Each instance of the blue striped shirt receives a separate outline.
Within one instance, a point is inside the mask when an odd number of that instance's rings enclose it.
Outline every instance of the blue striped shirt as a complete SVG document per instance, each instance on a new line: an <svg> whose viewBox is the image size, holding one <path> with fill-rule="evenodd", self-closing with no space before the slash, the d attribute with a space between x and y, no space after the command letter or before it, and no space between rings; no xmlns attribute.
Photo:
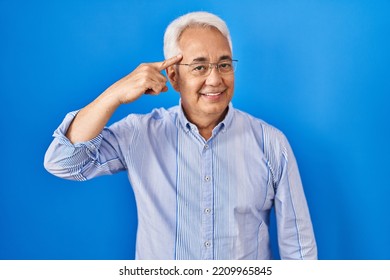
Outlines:
<svg viewBox="0 0 390 280"><path fill-rule="evenodd" d="M97 176L126 171L135 194L138 210L138 226L136 252L136 259L271 259L269 230L270 210L275 206L279 251L282 259L317 259L317 250L309 213L296 162L288 141L280 131L262 121L236 109L230 104L226 118L214 128L210 139L206 141L199 133L197 127L187 120L180 105L167 109L156 109L145 115L132 114L106 128L95 138L87 142L73 144L64 136L77 111L69 113L54 134L54 139L45 155L45 166L48 171L59 177L74 180L87 180Z"/></svg>

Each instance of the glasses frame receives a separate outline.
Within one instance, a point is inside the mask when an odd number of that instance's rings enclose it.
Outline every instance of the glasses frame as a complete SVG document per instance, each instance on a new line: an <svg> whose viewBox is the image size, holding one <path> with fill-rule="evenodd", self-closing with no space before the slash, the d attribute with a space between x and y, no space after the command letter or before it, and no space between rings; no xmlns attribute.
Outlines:
<svg viewBox="0 0 390 280"><path fill-rule="evenodd" d="M225 60L221 60L221 61L216 63L202 62L198 62L187 64L189 63L178 63L175 65L182 66L186 66L188 67L197 65L208 64L209 66L208 70L205 74L199 75L193 74L190 68L188 68L188 72L194 76L199 77L204 77L209 76L213 68L216 68L219 74L224 75L226 75L234 73L236 69L236 65L238 61L239 60L233 59L226 59ZM219 65L224 63L225 62L231 62L232 64L232 69L234 69L230 72L224 73L220 71Z"/></svg>

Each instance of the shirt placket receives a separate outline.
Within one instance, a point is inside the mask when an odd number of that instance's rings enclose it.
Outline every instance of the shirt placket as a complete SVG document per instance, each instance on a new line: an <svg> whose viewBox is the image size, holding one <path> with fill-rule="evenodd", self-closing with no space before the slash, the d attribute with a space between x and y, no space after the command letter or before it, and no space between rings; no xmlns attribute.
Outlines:
<svg viewBox="0 0 390 280"><path fill-rule="evenodd" d="M214 214L213 203L214 198L213 187L212 157L212 151L210 143L205 143L202 150L202 183L203 181L202 188L202 242L203 240L202 249L202 259L213 259L214 244L213 235L214 225L213 218Z"/></svg>

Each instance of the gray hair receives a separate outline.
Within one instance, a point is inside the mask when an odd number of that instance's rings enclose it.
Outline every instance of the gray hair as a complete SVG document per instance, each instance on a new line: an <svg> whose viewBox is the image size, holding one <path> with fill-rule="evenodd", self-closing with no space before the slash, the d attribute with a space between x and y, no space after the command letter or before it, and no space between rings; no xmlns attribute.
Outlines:
<svg viewBox="0 0 390 280"><path fill-rule="evenodd" d="M191 12L180 17L171 22L168 26L165 32L164 37L164 55L165 59L167 59L180 54L180 49L178 43L181 36L184 30L189 27L201 27L205 28L209 27L213 27L220 31L224 35L228 41L231 50L232 52L232 43L230 35L228 28L226 24L222 19L215 15L207 12Z"/></svg>

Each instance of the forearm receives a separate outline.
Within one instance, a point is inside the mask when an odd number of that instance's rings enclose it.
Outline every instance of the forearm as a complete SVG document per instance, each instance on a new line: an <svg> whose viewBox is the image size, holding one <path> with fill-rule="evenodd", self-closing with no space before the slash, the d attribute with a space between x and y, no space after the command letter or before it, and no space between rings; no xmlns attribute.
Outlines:
<svg viewBox="0 0 390 280"><path fill-rule="evenodd" d="M105 126L109 120L112 115L118 107L120 103L110 87L96 99L78 112L76 116L69 127L66 133L66 137L73 143L83 142L88 141L98 136Z"/></svg>

